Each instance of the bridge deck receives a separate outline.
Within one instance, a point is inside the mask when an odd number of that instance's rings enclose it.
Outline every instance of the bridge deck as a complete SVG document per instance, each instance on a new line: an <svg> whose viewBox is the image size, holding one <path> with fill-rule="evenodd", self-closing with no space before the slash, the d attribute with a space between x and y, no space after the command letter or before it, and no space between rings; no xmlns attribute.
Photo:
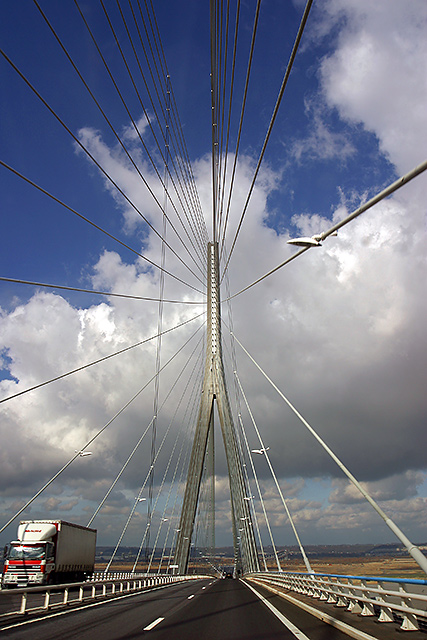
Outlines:
<svg viewBox="0 0 427 640"><path fill-rule="evenodd" d="M297 639L303 640L345 640L350 636L307 613L300 608L263 588L257 588L264 602L241 581L229 579L219 580L205 580L178 584L164 588L131 594L78 607L59 610L37 616L31 615L24 618L15 616L7 621L3 619L0 626L3 637L18 640L27 640L42 636L44 640L67 639L91 640L95 637L100 637L104 640L120 640L150 636L154 640L218 640L283 640ZM362 632L359 638L385 640L391 640L401 635L396 624L384 624L329 606L324 611ZM408 634L412 640L426 640L427 634L421 631ZM273 606L277 613L272 613L266 603ZM322 608L322 603L317 602L315 607Z"/></svg>
<svg viewBox="0 0 427 640"><path fill-rule="evenodd" d="M279 610L292 619L297 620L306 620L314 617L304 611L291 603L292 600L298 601L306 605L310 608L316 608L319 613L328 616L332 616L335 620L351 627L361 634L361 639L365 633L367 637L372 637L379 640L395 640L406 633L399 628L398 623L379 623L377 618L365 617L358 614L353 614L342 608L338 608L330 604L293 592L283 592L289 597L289 601L283 598L270 592L267 588L256 586L259 593L266 598ZM423 630L419 631L411 631L406 635L412 640L427 640L427 632ZM329 625L330 635L325 636L328 640L342 637L340 635L334 635L334 631L333 627ZM347 635L343 635L343 637L350 637Z"/></svg>

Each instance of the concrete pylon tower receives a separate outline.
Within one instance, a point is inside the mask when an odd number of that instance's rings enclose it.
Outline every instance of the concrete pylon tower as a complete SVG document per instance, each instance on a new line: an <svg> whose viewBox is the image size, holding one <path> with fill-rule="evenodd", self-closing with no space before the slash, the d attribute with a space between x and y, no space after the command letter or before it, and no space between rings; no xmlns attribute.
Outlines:
<svg viewBox="0 0 427 640"><path fill-rule="evenodd" d="M174 561L178 566L179 573L187 573L191 542L209 433L213 426L213 407L216 400L226 455L230 485L231 509L235 563L236 568L246 572L259 570L258 558L248 498L248 491L243 471L242 460L232 417L225 378L222 358L218 242L209 242L208 247L208 291L207 324L207 345L204 378L200 405L182 508Z"/></svg>

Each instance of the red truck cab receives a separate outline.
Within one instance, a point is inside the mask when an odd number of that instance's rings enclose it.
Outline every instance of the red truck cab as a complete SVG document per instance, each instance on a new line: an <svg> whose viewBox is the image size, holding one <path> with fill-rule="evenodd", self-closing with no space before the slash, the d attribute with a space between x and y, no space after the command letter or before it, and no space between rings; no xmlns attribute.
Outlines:
<svg viewBox="0 0 427 640"><path fill-rule="evenodd" d="M17 586L38 585L45 584L47 578L54 566L54 546L52 542L47 541L39 542L32 544L19 541L13 541L6 549L3 571L3 582L4 586Z"/></svg>

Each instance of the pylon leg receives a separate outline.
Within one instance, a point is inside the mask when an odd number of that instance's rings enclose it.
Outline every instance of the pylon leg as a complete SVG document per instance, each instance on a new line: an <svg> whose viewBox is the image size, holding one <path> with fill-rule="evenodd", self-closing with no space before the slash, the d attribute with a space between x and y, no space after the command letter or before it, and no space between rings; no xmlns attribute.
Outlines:
<svg viewBox="0 0 427 640"><path fill-rule="evenodd" d="M200 489L209 431L213 426L213 403L216 398L227 461L230 485L233 538L236 568L245 571L259 571L259 565L249 503L247 499L247 489L242 466L242 458L232 418L222 360L219 282L218 243L208 243L208 297L207 346L203 390L190 461L178 532L175 559L179 573L187 573L188 562Z"/></svg>

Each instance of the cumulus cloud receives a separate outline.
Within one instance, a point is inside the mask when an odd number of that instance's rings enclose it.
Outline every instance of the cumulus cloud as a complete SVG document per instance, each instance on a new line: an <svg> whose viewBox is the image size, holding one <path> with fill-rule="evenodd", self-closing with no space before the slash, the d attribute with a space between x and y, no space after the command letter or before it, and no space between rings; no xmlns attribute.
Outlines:
<svg viewBox="0 0 427 640"><path fill-rule="evenodd" d="M339 110L341 117L361 124L378 137L382 151L389 157L400 173L406 172L424 159L426 143L425 111L423 107L427 98L426 75L422 61L427 55L425 32L427 21L427 7L421 0L403 4L395 0L387 4L387 10L366 0L345 2L338 0L330 0L324 7L330 21L344 20L345 24L339 33L338 48L323 60L320 69L324 93L328 104Z"/></svg>

